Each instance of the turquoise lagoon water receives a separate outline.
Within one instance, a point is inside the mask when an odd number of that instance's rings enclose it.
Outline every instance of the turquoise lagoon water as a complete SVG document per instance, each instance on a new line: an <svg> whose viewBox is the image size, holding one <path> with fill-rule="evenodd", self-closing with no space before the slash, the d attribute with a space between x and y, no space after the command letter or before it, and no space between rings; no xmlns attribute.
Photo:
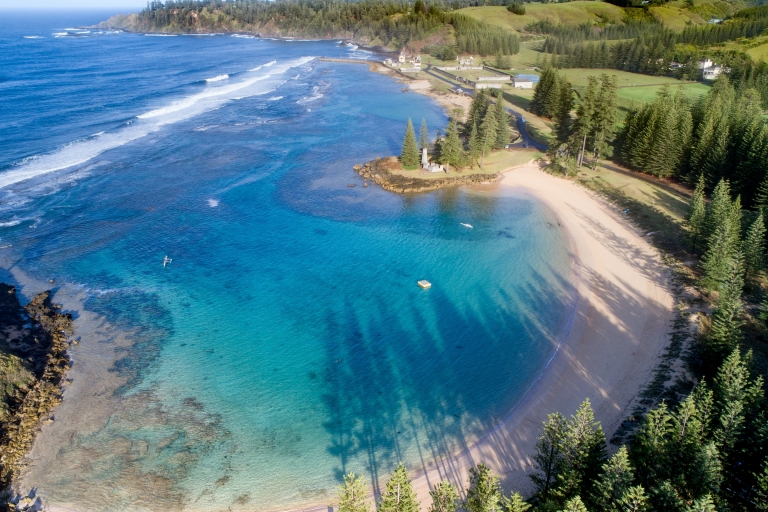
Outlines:
<svg viewBox="0 0 768 512"><path fill-rule="evenodd" d="M529 197L450 189L416 196L395 195L363 184L351 165L398 152L407 118L426 119L433 132L447 121L440 107L424 96L401 92L402 85L359 66L320 62L314 56L371 57L366 53L331 42L283 42L225 36L167 37L96 33L55 37L63 29L104 19L104 13L44 17L13 14L0 20L0 244L6 257L31 276L85 292L85 306L130 334L133 346L108 364L124 384L110 390L107 399L119 404L109 419L55 448L58 457L40 477L39 489L49 504L65 503L81 510L278 509L332 501L342 474L353 470L376 482L402 460L411 470L462 449L499 424L540 375L557 346L557 336L570 310L568 241L550 212ZM418 279L429 279L434 287L421 291ZM174 261L162 267L165 254Z"/></svg>

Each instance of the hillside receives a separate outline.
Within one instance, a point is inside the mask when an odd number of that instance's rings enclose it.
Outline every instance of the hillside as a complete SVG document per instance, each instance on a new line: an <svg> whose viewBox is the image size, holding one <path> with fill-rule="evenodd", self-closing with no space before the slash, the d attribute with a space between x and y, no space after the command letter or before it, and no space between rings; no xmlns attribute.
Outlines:
<svg viewBox="0 0 768 512"><path fill-rule="evenodd" d="M357 2L324 2L320 0L296 0L225 2L217 0L185 0L178 2L152 2L137 15L118 16L104 22L102 26L146 33L218 33L245 32L268 37L327 39L350 39L359 44L395 50L409 48L412 53L418 53L426 47L428 52L436 54L445 47L449 47L452 54L464 52L484 55L515 54L519 49L519 40L515 34L435 4L428 5L422 0L418 0L413 4L365 0Z"/></svg>
<svg viewBox="0 0 768 512"><path fill-rule="evenodd" d="M525 15L515 15L502 6L483 6L462 8L458 12L495 26L520 33L524 33L530 24L538 22L549 22L555 25L575 26L587 23L599 26L610 24L622 24L628 17L649 21L656 20L671 30L683 30L686 26L706 24L709 18L723 18L746 6L745 2L738 1L728 2L717 0L695 0L692 6L680 1L670 2L662 6L651 6L646 9L634 8L626 9L606 2L588 1L577 1L561 3L525 3Z"/></svg>

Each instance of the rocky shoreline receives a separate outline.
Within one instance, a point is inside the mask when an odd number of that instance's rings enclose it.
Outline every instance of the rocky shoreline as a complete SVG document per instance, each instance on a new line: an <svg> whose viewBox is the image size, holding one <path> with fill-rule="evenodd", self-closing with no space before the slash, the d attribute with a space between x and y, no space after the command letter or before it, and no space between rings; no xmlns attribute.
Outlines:
<svg viewBox="0 0 768 512"><path fill-rule="evenodd" d="M439 178L424 178L405 176L392 172L393 164L400 166L396 157L390 157L385 159L378 158L372 161L354 166L354 170L366 180L370 180L379 185L386 190L398 193L417 193L452 187L493 183L501 179L501 174L469 174L462 176Z"/></svg>
<svg viewBox="0 0 768 512"><path fill-rule="evenodd" d="M23 469L26 463L25 456L30 449L42 421L54 421L50 413L62 400L62 385L72 362L67 352L73 328L73 323L71 314L59 312L60 306L52 303L50 290L39 294L26 306L21 306L15 287L0 282L0 350L6 357L15 358L23 367L35 376L31 384L18 389L10 403L10 413L0 420L0 510L27 510L37 501L28 497L13 497L10 488L11 483Z"/></svg>

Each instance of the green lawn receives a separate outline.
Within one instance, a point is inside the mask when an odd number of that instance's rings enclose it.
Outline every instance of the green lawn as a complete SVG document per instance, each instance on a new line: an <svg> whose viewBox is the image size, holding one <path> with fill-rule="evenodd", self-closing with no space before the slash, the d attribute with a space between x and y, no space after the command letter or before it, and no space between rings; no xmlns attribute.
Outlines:
<svg viewBox="0 0 768 512"><path fill-rule="evenodd" d="M649 103L654 101L663 86L643 86L619 88L617 92L620 110L626 111L633 105L638 106L643 103ZM683 84L671 85L670 91L674 94L679 88L682 88L684 94L691 98L695 98L706 95L712 86L701 83L681 83Z"/></svg>
<svg viewBox="0 0 768 512"><path fill-rule="evenodd" d="M482 174L493 175L504 171L513 167L525 164L540 157L544 154L534 149L517 149L501 150L493 151L484 158L483 167L481 170L477 164L472 167L464 167L457 170L452 167L450 173L440 172L432 173L424 171L417 171L398 169L390 171L395 174L422 179L439 179L449 177L454 177L465 176L469 174Z"/></svg>

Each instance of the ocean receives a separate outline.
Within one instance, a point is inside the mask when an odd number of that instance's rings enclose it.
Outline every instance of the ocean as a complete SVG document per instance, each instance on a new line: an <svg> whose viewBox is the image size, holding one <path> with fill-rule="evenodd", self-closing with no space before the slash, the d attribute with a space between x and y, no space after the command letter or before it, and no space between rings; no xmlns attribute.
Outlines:
<svg viewBox="0 0 768 512"><path fill-rule="evenodd" d="M465 448L501 423L536 381L555 352L563 326L573 307L569 241L549 209L529 197L458 188L405 196L364 185L352 165L399 152L407 119L427 121L432 137L448 120L436 102L360 65L319 61L316 57L375 58L373 54L333 41L281 41L223 35L161 37L76 29L106 19L110 13L53 13L4 13L0 20L0 223L0 274L27 295L52 278L55 294L79 297L80 310L74 310L80 343L72 348L73 366L63 408L34 449L38 458L23 479L50 504L81 510L278 510L333 502L343 474L356 472L378 486L401 460L411 471ZM434 284L428 291L416 286L421 278Z"/></svg>

